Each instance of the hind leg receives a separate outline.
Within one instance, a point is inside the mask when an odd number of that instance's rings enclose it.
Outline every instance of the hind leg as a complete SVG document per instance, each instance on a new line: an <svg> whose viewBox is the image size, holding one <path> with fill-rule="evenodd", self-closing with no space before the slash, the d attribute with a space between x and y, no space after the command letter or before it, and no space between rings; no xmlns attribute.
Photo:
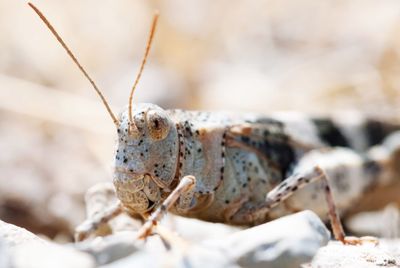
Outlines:
<svg viewBox="0 0 400 268"><path fill-rule="evenodd" d="M267 194L267 195L264 207L268 208L272 208L278 205L283 201L289 198L293 193L309 184L317 181L321 181L323 187L322 187L321 191L323 191L328 209L328 213L331 225L335 239L340 241L345 242L345 236L341 221L338 215L328 178L324 171L317 165L314 169L309 172L306 172L303 174L294 175L288 178Z"/></svg>
<svg viewBox="0 0 400 268"><path fill-rule="evenodd" d="M259 222L266 218L267 214L272 213L272 219L283 215L273 215L275 211L272 209L285 201L298 210L310 209L316 212L321 216L328 211L329 218L335 238L345 243L354 244L359 243L361 239L346 239L338 213L338 209L344 210L352 206L357 199L362 195L364 190L372 184L379 177L382 163L365 157L349 149L341 148L328 149L311 151L302 158L294 169L293 174L281 182L278 186L268 193L265 202L253 208L243 207L234 217L233 221ZM373 172L370 167L374 167Z"/></svg>

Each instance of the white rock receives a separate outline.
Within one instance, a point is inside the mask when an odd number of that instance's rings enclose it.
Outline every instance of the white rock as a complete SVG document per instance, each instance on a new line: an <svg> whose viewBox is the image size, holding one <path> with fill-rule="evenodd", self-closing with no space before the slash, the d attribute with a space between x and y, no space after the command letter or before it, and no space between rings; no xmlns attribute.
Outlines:
<svg viewBox="0 0 400 268"><path fill-rule="evenodd" d="M220 241L209 241L209 249L213 246L221 248L227 258L233 260L239 265L243 267L298 267L302 264L310 261L320 247L328 243L330 236L329 232L316 214L310 211L304 211L299 213L281 218L277 220L235 233Z"/></svg>
<svg viewBox="0 0 400 268"><path fill-rule="evenodd" d="M304 211L275 221L231 234L233 229L223 230L221 225L215 225L226 234L212 238L206 234L207 240L200 239L196 241L187 239L170 237L169 241L171 245L170 249L154 245L154 237L146 242L145 246L128 257L116 261L101 267L105 268L140 267L163 267L167 265L174 267L228 267L232 268L239 267L298 267L302 264L310 261L320 247L327 244L330 236L329 232L319 218L312 211ZM194 221L192 226L197 226L199 230L194 230L187 225L186 231L192 230L195 234L200 230L206 230L214 225L199 221ZM126 239L121 237L121 241ZM186 234L189 238L192 236Z"/></svg>
<svg viewBox="0 0 400 268"><path fill-rule="evenodd" d="M180 236L185 239L198 243L205 240L210 239L214 239L225 238L227 235L235 233L243 229L242 228L225 224L217 223L206 222L201 220L173 215L169 213L161 223L164 227L170 230L176 232Z"/></svg>
<svg viewBox="0 0 400 268"><path fill-rule="evenodd" d="M175 245L170 249L161 249L155 250L148 247L145 250L139 251L126 258L121 259L107 265L101 266L101 268L113 268L136 267L194 267L192 268L200 267L216 267L239 268L239 266L233 264L231 260L227 258L221 251L211 249L193 244L187 244L186 247L182 247Z"/></svg>
<svg viewBox="0 0 400 268"><path fill-rule="evenodd" d="M6 241L0 238L0 267L5 268L9 268L13 267L11 265L10 253L8 252L10 251L6 243Z"/></svg>
<svg viewBox="0 0 400 268"><path fill-rule="evenodd" d="M6 249L0 249L0 254L6 253L8 255L4 257L9 259L9 262L13 268L40 268L65 267L90 268L95 267L94 259L88 254L84 253L65 245L63 246L52 243L39 238L25 229L0 221L0 245L4 245Z"/></svg>
<svg viewBox="0 0 400 268"><path fill-rule="evenodd" d="M395 203L391 203L381 210L377 211L362 212L355 215L346 221L346 225L351 232L356 234L367 235L372 235L380 237L389 238L395 238L399 237L400 229L400 211L398 207Z"/></svg>
<svg viewBox="0 0 400 268"><path fill-rule="evenodd" d="M168 246L164 246L159 236L152 236L144 243L134 243L135 232L121 232L109 237L100 238L86 244L85 251L93 254L102 268L139 267L163 267L167 265L174 267L281 267L297 267L304 263L310 262L312 258L320 247L327 244L330 236L329 232L319 218L313 212L305 211L245 230L219 224L213 224L194 220L180 219L176 222L164 223L162 232L161 225L158 229L167 241ZM183 235L173 232L172 227L178 232L183 231ZM207 234L208 230L212 234L216 234L214 238ZM199 237L200 232L204 234L203 238ZM216 230L222 233L217 234ZM184 222L189 224L184 226Z"/></svg>
<svg viewBox="0 0 400 268"><path fill-rule="evenodd" d="M141 249L140 247L140 243L134 243L134 239L136 234L135 232L130 232L124 231L113 235L102 237L98 237L94 239L81 242L74 245L76 249L86 252L92 255L95 259L98 265L103 265L128 256L132 254Z"/></svg>
<svg viewBox="0 0 400 268"><path fill-rule="evenodd" d="M90 268L95 267L95 263L92 257L86 253L80 252L70 247L58 245L51 243L40 244L33 242L28 242L15 247L12 252L12 257L13 267L18 268L50 268L54 267L65 268L75 267L80 268Z"/></svg>
<svg viewBox="0 0 400 268"><path fill-rule="evenodd" d="M32 233L23 228L18 227L0 220L0 240L4 241L8 246L8 247L12 248L19 245L30 242L35 242L39 244L42 244L47 243L42 239L38 237Z"/></svg>
<svg viewBox="0 0 400 268"><path fill-rule="evenodd" d="M309 267L339 268L361 267L369 268L370 267L399 267L400 261L400 255L398 250L399 246L399 242L381 240L379 245L377 246L371 243L366 243L362 245L358 246L344 245L337 241L332 241L326 246L320 249L312 261Z"/></svg>

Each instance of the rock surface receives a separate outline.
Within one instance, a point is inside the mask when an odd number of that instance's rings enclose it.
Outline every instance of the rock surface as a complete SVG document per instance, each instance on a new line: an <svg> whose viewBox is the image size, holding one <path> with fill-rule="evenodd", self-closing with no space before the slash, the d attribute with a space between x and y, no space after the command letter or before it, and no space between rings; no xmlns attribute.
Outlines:
<svg viewBox="0 0 400 268"><path fill-rule="evenodd" d="M375 246L373 243L368 243L358 246L343 245L339 242L335 241L330 242L328 245L320 249L310 264L304 267L345 268L356 267L363 267L367 268L374 267L400 267L400 240L385 240L381 239L379 245Z"/></svg>
<svg viewBox="0 0 400 268"><path fill-rule="evenodd" d="M312 211L304 211L290 216L281 218L272 222L251 228L231 235L219 242L224 252L241 267L297 267L311 259L320 247L328 243L330 236L329 232L319 218Z"/></svg>
<svg viewBox="0 0 400 268"><path fill-rule="evenodd" d="M95 262L92 256L83 252L77 250L70 246L64 245L59 245L42 239L38 237L26 230L4 222L0 221L0 267L25 268L45 268L58 267L65 268L69 267L90 268L95 267Z"/></svg>
<svg viewBox="0 0 400 268"><path fill-rule="evenodd" d="M159 231L163 240L158 236L150 237L145 244L131 244L135 233L131 232L121 233L80 244L80 248L94 255L99 264L104 264L104 268L113 268L131 266L159 267L167 263L174 267L256 267L295 267L310 261L320 247L327 244L330 234L317 216L309 210L274 221L244 230L220 224L207 223L196 220L174 217L165 223ZM127 257L113 262L103 260L115 260L121 257L121 252L133 253ZM204 239L197 239L203 230ZM171 225L175 226L175 233L170 231ZM217 229L221 234L212 237ZM170 222L176 219L178 224L174 225ZM189 230L195 233L189 236ZM214 225L215 230L209 232ZM183 224L185 221L188 225ZM292 226L296 226L295 230Z"/></svg>
<svg viewBox="0 0 400 268"><path fill-rule="evenodd" d="M145 241L134 241L135 231L121 231L111 235L87 240L73 245L59 245L44 240L21 228L2 222L0 226L0 252L7 268L9 264L14 268L31 267L78 267L89 268L97 266L105 268L134 267L163 267L167 264L173 267L276 267L295 267L310 261L319 248L327 244L330 234L317 216L308 210L275 221L244 230L221 224L208 223L197 220L181 218L172 216L157 228L158 235L151 236ZM201 233L205 234L201 240Z"/></svg>
<svg viewBox="0 0 400 268"><path fill-rule="evenodd" d="M231 268L246 267L302 267L306 268L315 267L326 267L330 268L347 267L400 267L400 240L390 240L380 239L378 246L368 242L358 246L344 245L336 241L329 242L330 234L318 217L312 211L305 211L244 230L234 227L204 222L196 220L170 216L156 229L158 234L150 237L145 241L133 241L137 231L120 231L108 236L91 239L75 244L59 245L43 239L19 227L0 221L0 268L73 267L90 268L94 267L111 268L134 267L163 267L167 265L173 267L227 267Z"/></svg>

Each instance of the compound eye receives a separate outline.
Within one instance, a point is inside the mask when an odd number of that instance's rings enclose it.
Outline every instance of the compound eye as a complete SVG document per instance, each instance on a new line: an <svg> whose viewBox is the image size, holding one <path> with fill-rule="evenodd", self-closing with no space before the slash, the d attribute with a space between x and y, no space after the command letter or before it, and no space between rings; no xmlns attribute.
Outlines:
<svg viewBox="0 0 400 268"><path fill-rule="evenodd" d="M169 122L167 116L162 113L158 111L157 111L152 110L147 113L147 123L149 131L150 137L154 140L162 140L166 138L169 132L170 128Z"/></svg>

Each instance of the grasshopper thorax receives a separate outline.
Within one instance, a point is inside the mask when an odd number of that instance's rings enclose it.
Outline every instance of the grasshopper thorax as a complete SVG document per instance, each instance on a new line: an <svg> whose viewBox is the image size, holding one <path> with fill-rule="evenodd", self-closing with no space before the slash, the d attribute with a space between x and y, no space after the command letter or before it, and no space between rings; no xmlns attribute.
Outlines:
<svg viewBox="0 0 400 268"><path fill-rule="evenodd" d="M129 121L128 109L126 109L119 115L118 139L115 153L113 181L118 197L125 206L134 213L138 213L144 215L152 211L162 200L163 193L171 191L170 187L175 177L177 166L179 150L178 133L175 125L165 110L153 104L138 104L133 107L132 114L133 123Z"/></svg>

